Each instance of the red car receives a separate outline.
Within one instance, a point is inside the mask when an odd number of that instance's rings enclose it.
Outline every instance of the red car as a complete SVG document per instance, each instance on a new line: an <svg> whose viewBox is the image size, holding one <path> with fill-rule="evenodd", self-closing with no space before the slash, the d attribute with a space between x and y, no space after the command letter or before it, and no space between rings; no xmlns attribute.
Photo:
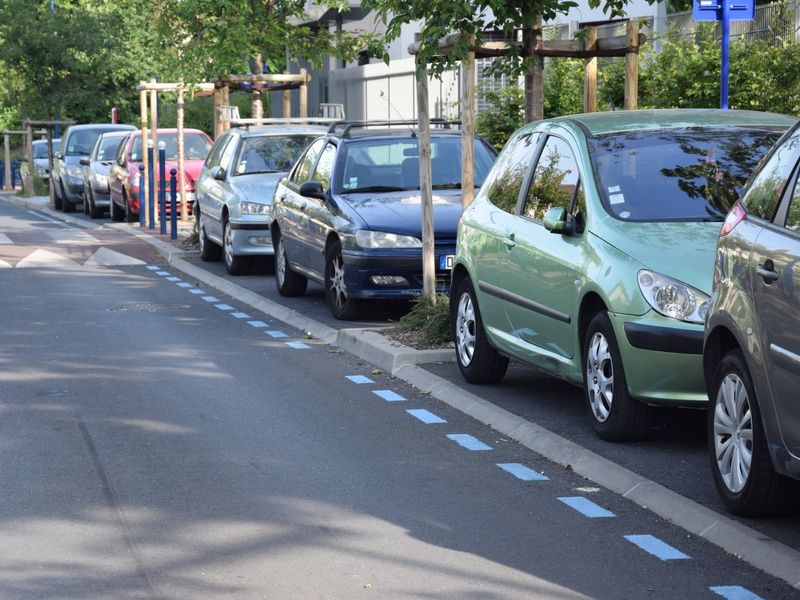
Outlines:
<svg viewBox="0 0 800 600"><path fill-rule="evenodd" d="M113 221L135 222L139 217L139 196L140 178L139 167L142 162L141 131L131 133L121 145L109 174L110 204L110 216ZM208 135L198 129L184 129L184 167L186 191L187 211L191 213L194 198L195 184L212 143ZM159 146L163 145L166 155L166 190L169 190L169 173L172 168L177 168L177 129L157 129L157 137ZM157 166L158 153L154 151L154 160ZM167 214L169 214L169 202L167 202ZM158 197L154 204L158 207Z"/></svg>

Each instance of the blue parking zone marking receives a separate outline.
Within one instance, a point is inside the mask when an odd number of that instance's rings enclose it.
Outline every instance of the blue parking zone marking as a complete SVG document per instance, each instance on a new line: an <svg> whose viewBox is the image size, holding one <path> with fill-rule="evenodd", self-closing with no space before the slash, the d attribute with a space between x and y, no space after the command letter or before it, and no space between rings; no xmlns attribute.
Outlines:
<svg viewBox="0 0 800 600"><path fill-rule="evenodd" d="M714 593L728 600L763 600L763 598L741 586L713 586L708 589Z"/></svg>
<svg viewBox="0 0 800 600"><path fill-rule="evenodd" d="M577 496L579 497L559 497L558 500L569 506L589 518L606 518L615 517L615 514L598 505L584 497Z"/></svg>
<svg viewBox="0 0 800 600"><path fill-rule="evenodd" d="M643 550L663 561L674 560L691 559L691 557L651 535L626 535L624 538L634 544Z"/></svg>
<svg viewBox="0 0 800 600"><path fill-rule="evenodd" d="M355 384L371 384L375 382L367 377L362 375L349 375L345 377Z"/></svg>
<svg viewBox="0 0 800 600"><path fill-rule="evenodd" d="M182 288L190 288L194 286L191 283L187 282L178 282L177 285Z"/></svg>
<svg viewBox="0 0 800 600"><path fill-rule="evenodd" d="M421 421L426 424L438 424L447 423L446 420L425 409L410 409L405 411Z"/></svg>
<svg viewBox="0 0 800 600"><path fill-rule="evenodd" d="M231 316L237 319L250 319L253 318L249 315L245 313L241 312L233 312L235 313L231 313Z"/></svg>
<svg viewBox="0 0 800 600"><path fill-rule="evenodd" d="M215 307L223 311L231 311L235 308L231 306L226 304L216 304Z"/></svg>
<svg viewBox="0 0 800 600"><path fill-rule="evenodd" d="M269 330L271 331L266 331L265 333L273 338L285 338L289 336L285 333L281 331L273 330Z"/></svg>
<svg viewBox="0 0 800 600"><path fill-rule="evenodd" d="M178 277L174 276L169 276L171 277L167 277L166 280L172 282L179 282L182 280Z"/></svg>
<svg viewBox="0 0 800 600"><path fill-rule="evenodd" d="M498 463L497 466L523 481L546 481L550 479L548 477L524 465L517 463Z"/></svg>
<svg viewBox="0 0 800 600"><path fill-rule="evenodd" d="M203 300L210 303L218 303L219 299L213 296L209 295L207 296L203 296Z"/></svg>
<svg viewBox="0 0 800 600"><path fill-rule="evenodd" d="M167 277L171 275L169 272L163 271L156 271L155 274L163 277Z"/></svg>
<svg viewBox="0 0 800 600"><path fill-rule="evenodd" d="M373 390L372 393L380 397L389 402L407 401L407 399L400 395L390 390Z"/></svg>
<svg viewBox="0 0 800 600"><path fill-rule="evenodd" d="M311 347L310 346L304 343L300 342L286 342L287 345L292 348L297 349L308 349Z"/></svg>
<svg viewBox="0 0 800 600"><path fill-rule="evenodd" d="M195 295L205 294L206 293L204 290L200 289L189 289L188 292Z"/></svg>
<svg viewBox="0 0 800 600"><path fill-rule="evenodd" d="M145 267L149 270L153 271L157 271L161 270L161 267L157 265L148 265Z"/></svg>
<svg viewBox="0 0 800 600"><path fill-rule="evenodd" d="M468 434L448 434L447 437L457 443L461 446L471 451L485 451L492 450L492 447L482 442L473 436Z"/></svg>
<svg viewBox="0 0 800 600"><path fill-rule="evenodd" d="M263 328L268 327L268 324L262 321L254 320L246 322L249 323L247 324L255 328Z"/></svg>

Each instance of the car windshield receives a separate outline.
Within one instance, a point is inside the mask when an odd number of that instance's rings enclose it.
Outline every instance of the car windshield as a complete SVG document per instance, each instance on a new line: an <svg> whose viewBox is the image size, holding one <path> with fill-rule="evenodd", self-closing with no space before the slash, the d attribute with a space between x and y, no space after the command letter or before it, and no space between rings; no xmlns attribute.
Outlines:
<svg viewBox="0 0 800 600"><path fill-rule="evenodd" d="M405 137L401 139L372 139L347 143L339 177L338 192L343 193L356 193L362 191L402 191L419 190L419 152L417 138ZM461 136L443 136L431 138L432 189L461 189ZM474 154L474 183L477 188L482 185L494 162L494 156L485 143L475 139Z"/></svg>
<svg viewBox="0 0 800 600"><path fill-rule="evenodd" d="M78 155L87 156L91 153L98 138L104 132L101 130L90 130L80 130L75 132L70 135L67 141L67 145L65 151L65 155Z"/></svg>
<svg viewBox="0 0 800 600"><path fill-rule="evenodd" d="M113 138L102 139L96 149L94 160L105 161L113 160L116 153L122 140L122 137L111 137Z"/></svg>
<svg viewBox="0 0 800 600"><path fill-rule="evenodd" d="M780 127L719 127L636 131L601 136L590 140L593 164L601 196L609 213L626 221L722 221L732 205L740 195L745 182L762 158L785 130Z"/></svg>
<svg viewBox="0 0 800 600"><path fill-rule="evenodd" d="M42 143L33 143L33 159L47 159L47 143L46 142Z"/></svg>
<svg viewBox="0 0 800 600"><path fill-rule="evenodd" d="M265 173L288 172L308 145L312 143L317 136L311 135L295 135L291 136L269 136L248 138L244 141L234 173L238 175L243 175L259 173Z"/></svg>
<svg viewBox="0 0 800 600"><path fill-rule="evenodd" d="M187 160L205 160L211 146L210 140L202 133L184 133L184 158ZM158 144L164 143L165 157L166 160L177 160L178 156L177 147L177 133L173 132L169 133L158 133ZM134 140L133 147L131 151L130 160L136 162L142 160L141 141L141 135Z"/></svg>

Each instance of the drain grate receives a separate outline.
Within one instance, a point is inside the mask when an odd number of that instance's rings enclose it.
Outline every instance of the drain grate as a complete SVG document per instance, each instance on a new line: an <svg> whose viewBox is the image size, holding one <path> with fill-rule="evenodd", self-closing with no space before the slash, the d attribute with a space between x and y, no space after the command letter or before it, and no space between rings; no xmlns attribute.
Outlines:
<svg viewBox="0 0 800 600"><path fill-rule="evenodd" d="M192 305L184 304L167 304L145 303L133 303L129 304L108 307L106 310L110 312L130 312L147 313L166 312L186 310L190 309Z"/></svg>

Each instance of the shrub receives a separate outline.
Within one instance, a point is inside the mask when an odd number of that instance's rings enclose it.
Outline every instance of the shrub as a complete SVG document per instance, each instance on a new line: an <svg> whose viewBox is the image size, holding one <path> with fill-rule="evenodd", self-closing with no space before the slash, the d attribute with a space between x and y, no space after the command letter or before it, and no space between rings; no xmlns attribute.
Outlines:
<svg viewBox="0 0 800 600"><path fill-rule="evenodd" d="M409 345L429 348L446 346L452 344L449 316L449 298L447 294L438 294L432 299L422 294L413 300L413 306L410 311L399 320L396 325L390 328L388 333ZM408 335L413 335L413 339L409 339Z"/></svg>

